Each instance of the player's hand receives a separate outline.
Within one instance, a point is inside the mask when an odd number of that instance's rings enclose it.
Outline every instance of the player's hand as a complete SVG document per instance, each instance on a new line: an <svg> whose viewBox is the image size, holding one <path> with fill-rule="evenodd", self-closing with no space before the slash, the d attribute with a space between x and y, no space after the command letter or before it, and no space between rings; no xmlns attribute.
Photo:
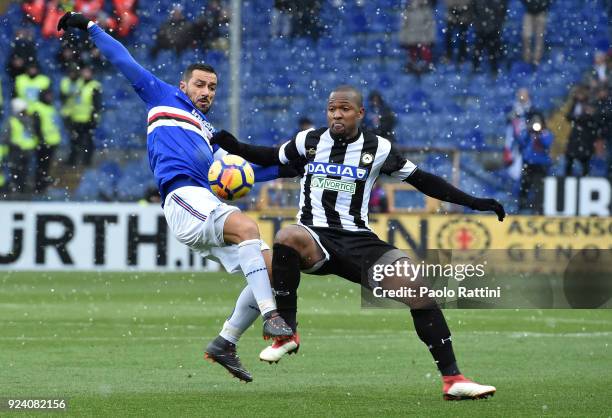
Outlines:
<svg viewBox="0 0 612 418"><path fill-rule="evenodd" d="M480 211L490 211L495 212L500 222L505 218L506 214L503 206L499 202L494 199L475 199L472 209Z"/></svg>
<svg viewBox="0 0 612 418"><path fill-rule="evenodd" d="M70 12L66 12L61 18L58 23L57 27L57 31L66 30L69 28L76 28L86 30L88 25L89 21L85 16L80 13Z"/></svg>
<svg viewBox="0 0 612 418"><path fill-rule="evenodd" d="M307 162L306 158L302 157L298 159L288 161L290 162L286 165L279 165L279 178L290 178L301 177L304 175Z"/></svg>
<svg viewBox="0 0 612 418"><path fill-rule="evenodd" d="M210 145L216 144L225 150L229 152L235 152L234 150L237 146L239 141L230 133L224 130L221 130L215 133L214 133L210 140Z"/></svg>

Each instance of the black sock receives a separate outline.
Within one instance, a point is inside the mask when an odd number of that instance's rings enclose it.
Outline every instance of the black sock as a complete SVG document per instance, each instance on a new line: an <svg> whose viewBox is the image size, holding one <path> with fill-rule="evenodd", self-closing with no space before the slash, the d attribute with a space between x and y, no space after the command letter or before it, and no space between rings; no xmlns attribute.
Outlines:
<svg viewBox="0 0 612 418"><path fill-rule="evenodd" d="M274 244L273 249L272 267L273 287L276 293L275 297L277 306L277 310L280 315L295 333L297 325L296 315L297 313L297 291L300 280L300 254L292 248L282 244Z"/></svg>
<svg viewBox="0 0 612 418"><path fill-rule="evenodd" d="M436 308L436 309L411 310L415 329L419 337L428 347L434 359L439 370L443 376L456 375L460 374L453 351L450 332L441 310Z"/></svg>

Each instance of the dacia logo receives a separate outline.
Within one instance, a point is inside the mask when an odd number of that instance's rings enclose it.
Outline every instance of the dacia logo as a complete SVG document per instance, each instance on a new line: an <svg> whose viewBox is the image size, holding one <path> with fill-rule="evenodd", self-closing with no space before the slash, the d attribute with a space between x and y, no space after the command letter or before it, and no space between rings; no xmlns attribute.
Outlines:
<svg viewBox="0 0 612 418"><path fill-rule="evenodd" d="M351 166L339 164L318 162L312 162L307 164L306 169L306 174L317 175L342 176L358 180L363 180L367 177L368 171L367 169Z"/></svg>

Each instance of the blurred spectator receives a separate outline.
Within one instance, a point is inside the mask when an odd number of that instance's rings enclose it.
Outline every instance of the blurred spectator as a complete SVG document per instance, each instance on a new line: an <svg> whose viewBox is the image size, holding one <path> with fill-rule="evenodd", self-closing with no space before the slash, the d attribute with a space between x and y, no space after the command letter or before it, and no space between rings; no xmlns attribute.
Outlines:
<svg viewBox="0 0 612 418"><path fill-rule="evenodd" d="M597 138L598 125L595 116L595 108L590 102L588 95L588 91L585 86L578 86L575 90L572 99L570 110L565 118L571 123L571 131L565 154L566 162L565 171L565 175L569 176L573 175L573 164L576 159L582 166L581 176L587 176L589 172L589 164L594 151L594 143Z"/></svg>
<svg viewBox="0 0 612 418"><path fill-rule="evenodd" d="M46 38L59 38L62 34L57 31L57 25L62 15L67 11L72 11L73 5L71 1L52 0L46 1L46 6L41 33Z"/></svg>
<svg viewBox="0 0 612 418"><path fill-rule="evenodd" d="M0 190L4 190L7 183L7 178L6 173L4 167L4 162L6 159L8 155L9 151L9 146L6 144L0 143Z"/></svg>
<svg viewBox="0 0 612 418"><path fill-rule="evenodd" d="M436 32L433 7L433 0L414 0L409 2L401 15L402 22L399 37L401 46L407 49L408 57L406 71L419 74L431 70L432 62L432 49Z"/></svg>
<svg viewBox="0 0 612 418"><path fill-rule="evenodd" d="M526 129L527 121L533 113L539 112L533 106L530 98L529 91L525 88L519 88L516 94L516 98L512 106L512 110L508 116L508 123L506 129L504 152L504 162L508 168L508 174L512 179L516 180L520 179L522 167L522 156L517 139L522 133Z"/></svg>
<svg viewBox="0 0 612 418"><path fill-rule="evenodd" d="M77 165L82 158L84 166L90 166L92 161L94 150L94 139L95 130L99 122L102 105L101 100L101 84L93 78L93 72L90 67L86 67L81 70L81 78L79 81L79 94L77 95L71 118L71 146L70 153L67 164L71 166Z"/></svg>
<svg viewBox="0 0 612 418"><path fill-rule="evenodd" d="M474 71L478 71L485 55L488 59L491 71L495 76L498 72L499 66L499 61L503 52L502 38L501 37L507 10L508 0L474 0L474 18L475 40L473 59L473 63Z"/></svg>
<svg viewBox="0 0 612 418"><path fill-rule="evenodd" d="M134 26L138 25L139 19L136 13L136 6L137 0L113 0L113 8L114 12L117 17L117 23L116 32L119 37L124 37L128 36Z"/></svg>
<svg viewBox="0 0 612 418"><path fill-rule="evenodd" d="M79 72L76 66L72 65L70 68L67 75L62 78L60 82L60 99L62 106L60 112L65 130L68 132L72 132L72 116L76 105L77 97L79 94Z"/></svg>
<svg viewBox="0 0 612 418"><path fill-rule="evenodd" d="M608 83L612 80L610 80L610 70L608 60L608 56L606 52L601 51L597 51L594 56L594 62L593 67L589 76L594 85Z"/></svg>
<svg viewBox="0 0 612 418"><path fill-rule="evenodd" d="M12 48L8 58L8 74L12 82L19 75L24 73L29 65L33 64L37 65L37 51L34 39L34 35L32 30L28 28L19 28L16 32L15 39L12 44Z"/></svg>
<svg viewBox="0 0 612 418"><path fill-rule="evenodd" d="M369 130L378 135L393 141L395 140L394 131L396 120L395 114L385 102L380 92L373 90L368 97L368 106L365 117L365 127Z"/></svg>
<svg viewBox="0 0 612 418"><path fill-rule="evenodd" d="M599 125L598 132L598 137L601 141L601 146L603 146L606 153L607 167L606 169L608 177L610 177L612 182L612 98L610 94L610 88L607 86L601 86L597 89L596 96L596 100L595 104L596 108L596 119Z"/></svg>
<svg viewBox="0 0 612 418"><path fill-rule="evenodd" d="M372 189L369 204L369 209L370 213L389 213L388 204L388 200L384 189L378 181L377 181Z"/></svg>
<svg viewBox="0 0 612 418"><path fill-rule="evenodd" d="M292 0L294 11L292 17L292 37L308 37L315 41L317 41L321 35L322 29L320 22L320 13L322 6L322 0Z"/></svg>
<svg viewBox="0 0 612 418"><path fill-rule="evenodd" d="M195 46L204 50L209 49L225 51L229 49L228 32L227 28L230 21L229 10L224 6L220 0L210 0L204 13L196 19L191 30L192 41Z"/></svg>
<svg viewBox="0 0 612 418"><path fill-rule="evenodd" d="M3 133L2 144L8 144L9 148L7 160L7 165L9 173L9 180L8 185L11 191L15 193L24 193L29 191L28 178L30 166L33 154L38 142L35 132L36 131L34 118L27 111L28 105L25 100L18 98L14 98L11 102L11 115L8 121L7 128Z"/></svg>
<svg viewBox="0 0 612 418"><path fill-rule="evenodd" d="M526 9L523 19L522 40L523 38L523 60L527 63L531 63L535 65L539 65L543 54L544 46L544 38L547 20L547 13L552 3L552 0L521 0ZM532 40L534 45L532 46Z"/></svg>
<svg viewBox="0 0 612 418"><path fill-rule="evenodd" d="M275 0L271 13L271 21L270 28L272 37L275 38L280 36L286 38L292 35L292 22L293 0Z"/></svg>
<svg viewBox="0 0 612 418"><path fill-rule="evenodd" d="M38 100L41 91L48 89L51 85L51 81L49 77L39 73L38 65L34 64L30 64L27 68L26 73L17 76L15 80L15 96L24 100L30 105Z"/></svg>
<svg viewBox="0 0 612 418"><path fill-rule="evenodd" d="M454 44L457 46L457 62L461 64L467 59L467 34L469 26L472 21L472 0L446 0L446 31L445 35L446 47L445 58L448 62L453 61Z"/></svg>
<svg viewBox="0 0 612 418"><path fill-rule="evenodd" d="M22 3L22 8L24 15L37 24L42 24L45 14L46 0L23 0Z"/></svg>
<svg viewBox="0 0 612 418"><path fill-rule="evenodd" d="M170 12L169 17L161 26L158 31L154 45L150 52L152 57L155 58L161 50L173 50L176 54L180 54L183 50L190 46L190 32L192 27L192 23L186 20L183 14L183 7L176 4Z"/></svg>
<svg viewBox="0 0 612 418"><path fill-rule="evenodd" d="M310 119L306 117L303 117L298 120L298 132L305 131L303 130L311 129L315 128L315 126L311 119Z"/></svg>
<svg viewBox="0 0 612 418"><path fill-rule="evenodd" d="M95 21L102 10L104 6L104 0L74 0L74 7L75 11L81 13L90 20Z"/></svg>
<svg viewBox="0 0 612 418"><path fill-rule="evenodd" d="M50 176L50 166L54 156L56 148L61 143L60 124L59 116L54 106L53 101L53 95L52 90L48 89L41 92L40 99L30 107L29 111L35 119L35 131L38 141L36 153L35 193L44 193L52 180Z"/></svg>
<svg viewBox="0 0 612 418"><path fill-rule="evenodd" d="M543 181L548 172L552 162L550 155L550 148L554 139L553 135L546 127L543 115L539 113L533 113L527 122L527 126L518 137L518 141L523 160L523 170L521 174L519 198L519 211L529 209L537 214L542 214L543 198ZM531 202L529 196L530 192L534 192Z"/></svg>

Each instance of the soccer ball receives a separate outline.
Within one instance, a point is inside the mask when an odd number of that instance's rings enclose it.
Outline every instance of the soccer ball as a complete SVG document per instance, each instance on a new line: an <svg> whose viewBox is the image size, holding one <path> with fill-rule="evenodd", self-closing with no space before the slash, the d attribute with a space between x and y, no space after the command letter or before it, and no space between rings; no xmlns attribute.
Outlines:
<svg viewBox="0 0 612 418"><path fill-rule="evenodd" d="M249 192L253 185L255 177L254 172L250 164L241 157L234 155L225 155L222 159L214 161L209 170L208 177L209 183L213 192L219 197L226 200L234 200L244 196Z"/></svg>

